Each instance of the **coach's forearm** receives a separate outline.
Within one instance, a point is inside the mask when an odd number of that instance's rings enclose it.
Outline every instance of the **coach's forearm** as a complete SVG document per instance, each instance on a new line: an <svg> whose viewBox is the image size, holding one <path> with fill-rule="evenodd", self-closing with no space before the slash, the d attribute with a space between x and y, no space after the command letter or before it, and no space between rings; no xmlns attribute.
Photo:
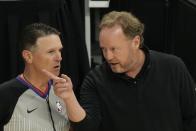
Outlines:
<svg viewBox="0 0 196 131"><path fill-rule="evenodd" d="M68 99L64 99L65 105L66 103L67 114L70 120L74 122L78 122L83 120L85 118L86 114L85 110L82 108L77 100L75 95L74 92L73 92Z"/></svg>

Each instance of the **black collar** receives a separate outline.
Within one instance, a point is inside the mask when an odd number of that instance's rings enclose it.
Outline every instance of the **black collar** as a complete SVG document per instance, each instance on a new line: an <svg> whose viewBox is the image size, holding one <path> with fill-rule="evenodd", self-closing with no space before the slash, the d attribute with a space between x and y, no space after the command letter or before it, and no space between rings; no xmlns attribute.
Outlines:
<svg viewBox="0 0 196 131"><path fill-rule="evenodd" d="M140 71L136 76L135 78L130 77L128 76L124 73L114 73L111 69L107 63L107 67L113 75L123 78L123 79L132 80L138 79L142 76L149 70L150 66L150 57L149 48L148 50L147 46L143 45L141 48L141 49L144 53L145 55L145 60L143 65Z"/></svg>

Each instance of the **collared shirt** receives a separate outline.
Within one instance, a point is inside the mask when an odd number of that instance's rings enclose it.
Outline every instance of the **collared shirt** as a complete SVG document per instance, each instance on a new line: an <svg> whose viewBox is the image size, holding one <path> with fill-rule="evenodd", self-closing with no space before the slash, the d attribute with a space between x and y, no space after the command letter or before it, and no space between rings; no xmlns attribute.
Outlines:
<svg viewBox="0 0 196 131"><path fill-rule="evenodd" d="M196 101L195 84L187 69L181 59L175 56L154 51L145 50L146 58L145 63L140 72L135 78L131 78L122 74L113 73L106 63L104 63L94 69L88 74L83 83L81 88L80 103L85 110L87 115L81 122L72 122L75 131L196 131Z"/></svg>
<svg viewBox="0 0 196 131"><path fill-rule="evenodd" d="M68 131L69 129L69 122L66 113L65 107L63 101L58 97L54 94L53 88L50 82L49 83L48 89L45 93L41 93L41 92L19 76L15 79L13 79L0 85L0 129L6 131L17 131L21 130L30 131Z"/></svg>

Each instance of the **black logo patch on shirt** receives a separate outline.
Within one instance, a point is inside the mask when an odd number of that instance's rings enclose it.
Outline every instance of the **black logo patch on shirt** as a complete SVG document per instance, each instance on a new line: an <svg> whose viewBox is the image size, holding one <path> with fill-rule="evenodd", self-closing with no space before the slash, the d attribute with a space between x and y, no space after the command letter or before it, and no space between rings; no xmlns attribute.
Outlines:
<svg viewBox="0 0 196 131"><path fill-rule="evenodd" d="M36 110L37 108L37 107L33 109L30 109L32 110L27 109L27 113L30 113Z"/></svg>

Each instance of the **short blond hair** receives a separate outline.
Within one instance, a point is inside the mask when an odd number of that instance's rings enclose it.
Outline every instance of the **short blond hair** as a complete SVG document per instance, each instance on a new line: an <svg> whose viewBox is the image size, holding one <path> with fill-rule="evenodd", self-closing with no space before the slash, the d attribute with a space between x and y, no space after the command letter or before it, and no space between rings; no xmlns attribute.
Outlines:
<svg viewBox="0 0 196 131"><path fill-rule="evenodd" d="M117 12L119 11L113 11L104 15L100 23L99 28L100 30L105 27L112 27L116 25L120 25L123 31L123 32L127 38L131 38L131 39L138 35L140 36L141 41L140 45L142 45L144 40L143 35L144 29L144 25L139 19L135 17L132 13L123 11Z"/></svg>

